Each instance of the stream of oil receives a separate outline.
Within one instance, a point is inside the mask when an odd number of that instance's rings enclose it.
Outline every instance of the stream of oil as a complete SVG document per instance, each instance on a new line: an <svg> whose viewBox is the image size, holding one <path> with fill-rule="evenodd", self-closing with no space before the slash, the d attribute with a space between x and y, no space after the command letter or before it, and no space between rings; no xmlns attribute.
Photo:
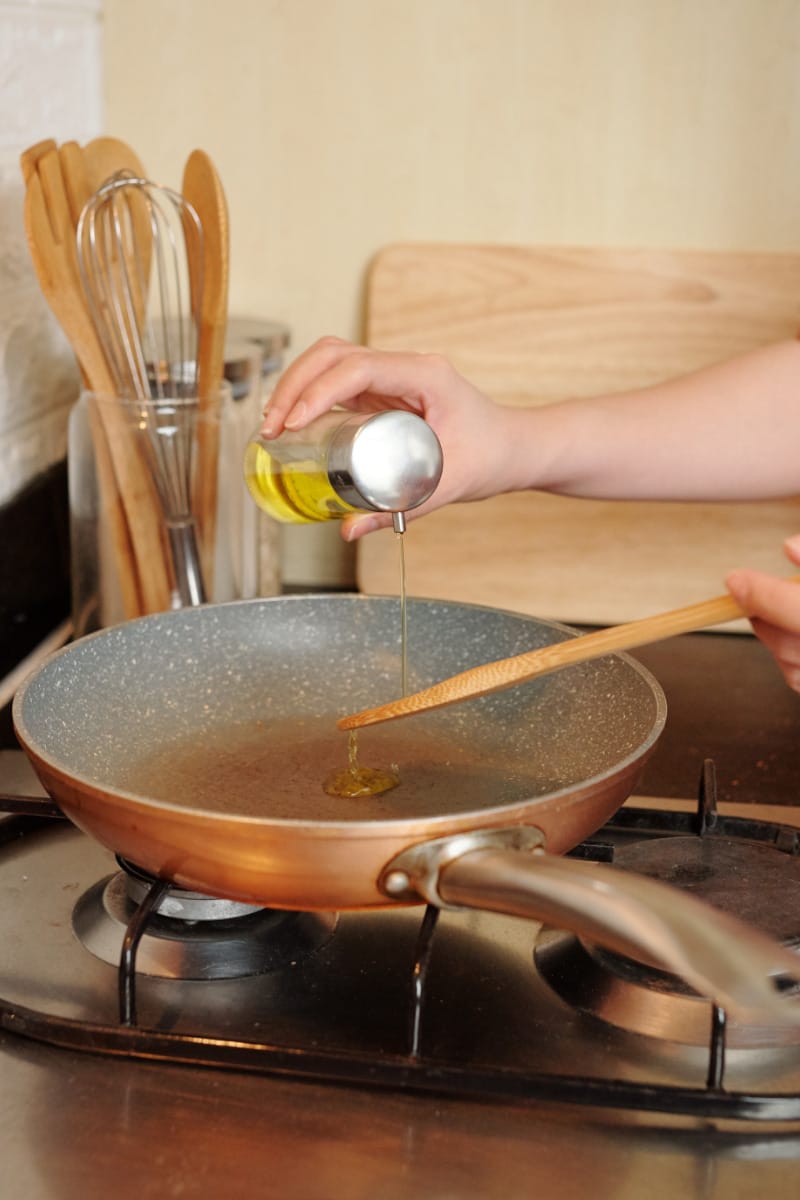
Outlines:
<svg viewBox="0 0 800 1200"><path fill-rule="evenodd" d="M400 785L399 766L393 763L388 769L365 766L359 763L358 731L352 729L349 733L347 766L336 770L327 776L323 784L324 790L328 795L346 798L380 795ZM401 660L401 695L407 695L408 678L407 609L406 575L403 533L397 532L396 537L399 551Z"/></svg>
<svg viewBox="0 0 800 1200"><path fill-rule="evenodd" d="M404 533L396 533L396 539L399 551L399 584L401 631L401 696L405 696L408 691L408 650L407 627L407 605L405 552Z"/></svg>

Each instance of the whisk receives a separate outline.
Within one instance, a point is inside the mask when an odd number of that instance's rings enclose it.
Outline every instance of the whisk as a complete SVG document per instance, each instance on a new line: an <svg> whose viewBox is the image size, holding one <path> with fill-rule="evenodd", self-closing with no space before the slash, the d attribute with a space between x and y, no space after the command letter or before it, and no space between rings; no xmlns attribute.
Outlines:
<svg viewBox="0 0 800 1200"><path fill-rule="evenodd" d="M89 309L119 397L131 409L164 515L179 601L182 606L202 604L206 599L191 498L197 412L197 368L203 263L203 233L196 211L179 193L128 172L118 172L97 190L82 209L76 232L79 267Z"/></svg>

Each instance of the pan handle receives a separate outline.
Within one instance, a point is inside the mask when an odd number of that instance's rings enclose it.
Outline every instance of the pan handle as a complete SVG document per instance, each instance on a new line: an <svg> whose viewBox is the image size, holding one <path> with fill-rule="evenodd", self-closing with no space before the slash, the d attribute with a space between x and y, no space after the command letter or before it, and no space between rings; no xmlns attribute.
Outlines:
<svg viewBox="0 0 800 1200"><path fill-rule="evenodd" d="M441 907L466 907L531 918L571 931L609 949L677 975L710 1001L735 1013L759 1014L781 1023L800 1024L800 999L785 993L800 983L800 957L745 923L668 884L604 864L558 858L543 851L540 831L518 829L482 831L460 837L439 839L407 849L387 867L382 876L382 888L396 899L422 898Z"/></svg>

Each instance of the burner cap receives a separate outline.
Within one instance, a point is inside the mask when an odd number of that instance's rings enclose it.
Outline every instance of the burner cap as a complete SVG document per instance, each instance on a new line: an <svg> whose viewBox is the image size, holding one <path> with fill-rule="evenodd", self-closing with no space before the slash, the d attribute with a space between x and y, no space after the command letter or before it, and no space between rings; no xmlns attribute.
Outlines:
<svg viewBox="0 0 800 1200"><path fill-rule="evenodd" d="M155 911L158 915L184 921L228 920L263 911L263 906L249 904L190 891L173 886L156 906ZM118 855L117 860L124 873L126 894L136 907L141 904L157 880L155 876Z"/></svg>
<svg viewBox="0 0 800 1200"><path fill-rule="evenodd" d="M178 891L179 914L162 906L150 919L137 949L137 970L146 975L177 979L230 979L265 973L302 960L328 942L336 925L336 914L292 912L234 905L245 912L232 912L227 901ZM78 901L73 912L73 928L84 946L104 962L118 967L124 935L137 905L131 899L130 876L121 872L96 883Z"/></svg>

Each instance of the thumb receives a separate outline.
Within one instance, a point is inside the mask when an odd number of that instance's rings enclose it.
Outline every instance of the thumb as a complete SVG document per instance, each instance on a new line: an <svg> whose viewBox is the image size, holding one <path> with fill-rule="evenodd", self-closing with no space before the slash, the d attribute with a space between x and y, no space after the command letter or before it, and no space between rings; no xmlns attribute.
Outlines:
<svg viewBox="0 0 800 1200"><path fill-rule="evenodd" d="M342 522L341 529L342 538L349 542L354 541L367 534L383 528L392 527L392 517L391 513L377 513L361 514L346 517Z"/></svg>
<svg viewBox="0 0 800 1200"><path fill-rule="evenodd" d="M745 614L752 619L763 621L792 633L800 633L800 591L796 580L778 578L755 570L740 569L730 573L725 580L726 586Z"/></svg>

